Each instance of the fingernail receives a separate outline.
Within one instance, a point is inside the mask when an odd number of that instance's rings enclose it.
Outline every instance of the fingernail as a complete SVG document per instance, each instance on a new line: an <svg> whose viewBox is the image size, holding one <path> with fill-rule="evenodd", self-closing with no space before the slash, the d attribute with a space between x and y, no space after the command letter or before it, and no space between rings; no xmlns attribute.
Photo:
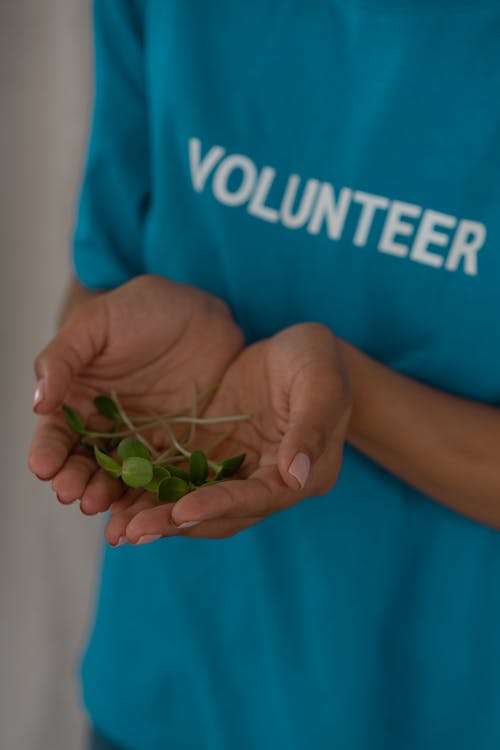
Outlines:
<svg viewBox="0 0 500 750"><path fill-rule="evenodd" d="M121 536L115 544L111 544L111 542L108 542L109 546L114 548L112 549L116 549L116 547L120 547L124 544L127 544L128 540L126 536Z"/></svg>
<svg viewBox="0 0 500 750"><path fill-rule="evenodd" d="M200 523L200 521L196 520L197 521L192 521L183 523L178 525L174 523L179 529L188 528L192 527Z"/></svg>
<svg viewBox="0 0 500 750"><path fill-rule="evenodd" d="M113 544L111 543L109 543L112 548L116 548L125 544L129 541L127 539L125 536L121 536L117 542Z"/></svg>
<svg viewBox="0 0 500 750"><path fill-rule="evenodd" d="M311 462L309 457L303 452L296 453L296 455L290 465L288 471L298 482L301 489L305 486L310 472Z"/></svg>
<svg viewBox="0 0 500 750"><path fill-rule="evenodd" d="M158 540L163 537L161 536L163 535L142 535L136 543L136 545L139 545L151 543Z"/></svg>
<svg viewBox="0 0 500 750"><path fill-rule="evenodd" d="M74 499L63 499L60 495L56 493L57 500L62 504L67 505L74 503L77 499L73 498Z"/></svg>
<svg viewBox="0 0 500 750"><path fill-rule="evenodd" d="M37 383L34 394L33 401L33 409L35 410L37 407L43 400L45 396L45 379L41 378Z"/></svg>

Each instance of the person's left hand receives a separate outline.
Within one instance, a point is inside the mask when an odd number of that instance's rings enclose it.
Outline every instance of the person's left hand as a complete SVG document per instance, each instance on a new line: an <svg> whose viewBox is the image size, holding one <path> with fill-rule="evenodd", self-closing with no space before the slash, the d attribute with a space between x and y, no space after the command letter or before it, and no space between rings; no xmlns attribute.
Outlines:
<svg viewBox="0 0 500 750"><path fill-rule="evenodd" d="M155 496L148 492L131 493L113 504L105 532L108 542L114 546L128 541L133 544L150 542L162 537L177 535L216 539L231 536L253 525L266 516L289 507L308 497L324 494L332 488L338 477L351 409L350 389L344 372L335 336L321 324L306 323L294 326L245 349L229 367L203 417L242 413L252 414L250 421L237 423L234 432L211 459L247 453L239 478L191 492L175 503L158 505ZM220 431L199 429L195 446L203 448L213 443Z"/></svg>

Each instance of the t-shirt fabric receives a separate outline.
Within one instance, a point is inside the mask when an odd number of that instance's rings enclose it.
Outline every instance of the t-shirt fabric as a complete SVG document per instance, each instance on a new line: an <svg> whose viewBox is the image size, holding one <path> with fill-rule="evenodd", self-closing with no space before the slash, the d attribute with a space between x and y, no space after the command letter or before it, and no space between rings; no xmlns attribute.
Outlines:
<svg viewBox="0 0 500 750"><path fill-rule="evenodd" d="M316 320L390 368L444 391L493 405L500 404L500 95L500 2L496 0L231 0L97 0L95 4L96 92L93 125L74 242L74 264L79 279L90 288L110 289L145 271L200 286L227 300L249 342L264 337L296 322ZM332 492L273 515L244 532L222 541L172 538L138 548L105 549L95 621L82 665L84 702L94 724L111 740L130 750L443 750L496 750L500 745L500 535L430 500L347 445L340 477Z"/></svg>
<svg viewBox="0 0 500 750"><path fill-rule="evenodd" d="M86 746L88 750L123 750L123 747L115 744L111 742L105 737L100 733L94 730L95 729L90 729L88 737L88 741Z"/></svg>

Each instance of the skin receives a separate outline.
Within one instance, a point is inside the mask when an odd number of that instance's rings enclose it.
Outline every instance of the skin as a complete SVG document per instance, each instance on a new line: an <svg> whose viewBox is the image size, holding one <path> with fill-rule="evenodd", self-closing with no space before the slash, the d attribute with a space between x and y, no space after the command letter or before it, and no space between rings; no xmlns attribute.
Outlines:
<svg viewBox="0 0 500 750"><path fill-rule="evenodd" d="M134 544L145 536L179 534L217 538L231 535L253 524L267 514L288 507L311 495L329 491L337 479L350 411L350 399L335 337L323 325L307 324L292 327L267 340L244 349L242 336L225 305L209 294L153 276L142 276L112 292L80 302L68 316L58 335L38 357L34 366L45 397L35 407L42 416L34 437L29 460L30 469L42 480L50 480L60 501L67 504L79 498L83 513L105 512L112 504L112 516L105 533L110 544L117 544L123 536ZM60 409L63 400L75 407L90 425L100 426L91 402L95 395L116 390L127 412L141 414L174 410L190 401L190 383L194 375L198 392L220 380L220 387L205 408L205 416L251 412L252 422L238 423L230 441L222 447L224 456L247 452L245 480L227 481L223 485L197 491L190 496L190 509L203 509L210 519L190 530L180 530L172 517L173 503L158 507L152 493L124 492L123 485L96 468L93 458L83 455L75 435L66 424ZM301 466L313 463L313 470L300 480L288 470L298 453ZM198 432L197 445L203 448L217 437L216 428Z"/></svg>
<svg viewBox="0 0 500 750"><path fill-rule="evenodd" d="M153 535L171 536L179 533L178 524L203 520L183 533L192 537L223 538L244 530L266 516L291 506L310 496L320 495L330 490L339 474L350 411L350 399L344 376L331 375L341 369L335 337L323 326L312 324L292 326L273 337L246 348L230 365L216 394L205 413L207 417L224 414L251 413L251 421L238 423L231 437L222 447L221 457L247 453L241 478L190 493L175 504L157 505L151 493L144 492L138 497L126 498L114 504L105 533L109 543L114 545L124 538L133 543ZM288 471L296 454L309 457L312 466L304 486ZM196 445L203 448L211 443L218 433L204 429L197 432Z"/></svg>
<svg viewBox="0 0 500 750"><path fill-rule="evenodd" d="M108 509L109 503L122 497L122 484L96 468L94 460L82 454L75 436L65 422L60 409L63 400L73 405L87 421L94 412L92 400L96 395L116 389L125 408L132 413L162 412L177 408L180 403L189 403L193 374L199 390L216 383L243 346L243 339L226 306L219 300L197 289L173 283L159 277L143 276L117 290L83 299L78 289L74 294L81 299L72 307L66 306L66 319L58 334L36 360L35 369L45 397L35 410L42 415L33 438L29 461L30 470L43 480L52 480L52 486L61 502L68 503L78 498L83 512L91 514ZM202 335L205 328L210 331L210 337Z"/></svg>
<svg viewBox="0 0 500 750"><path fill-rule="evenodd" d="M344 341L338 340L341 356L347 370L351 388L353 408L347 438L352 445L380 465L433 500L470 519L496 530L500 528L500 409L486 404L458 397L428 386L391 370Z"/></svg>
<svg viewBox="0 0 500 750"><path fill-rule="evenodd" d="M67 306L66 321L60 333L36 361L37 377L47 376L47 399L36 408L41 417L30 455L30 469L43 479L50 479L62 502L81 497L82 511L92 513L112 508L105 534L110 543L149 541L157 537L178 534L193 537L224 538L251 526L266 515L284 509L309 496L328 491L337 479L345 441L427 496L461 514L496 529L500 528L500 467L496 448L500 443L499 409L449 395L392 371L316 324L301 324L246 349L227 308L219 308L217 339L207 336L206 307L201 315L172 316L172 290L151 298L151 286L173 283L157 277L140 277L126 286L97 298L107 314L93 318L95 308L80 300ZM153 394L147 401L158 412L169 408L168 403L186 402L185 384L195 371L204 373L210 360L210 377L222 377L221 385L205 412L213 415L251 411L252 423L241 423L222 452L225 456L247 451L245 481L235 480L188 494L176 504L154 505L151 494L133 490L123 495L118 483L86 463L74 448L74 440L56 412L63 399L83 410L95 391L109 392L111 381L129 406L144 407L144 378L152 347L157 355L159 340L145 339L144 331L153 328L152 321L170 336L160 338L165 349L155 370ZM96 332L113 322L104 337L111 349L120 344L120 378L106 359L97 360ZM310 472L303 487L287 470L297 452L310 458ZM78 370L83 358L61 368L65 357L73 358L76 342L86 341L83 332L94 341L94 349L88 344L85 368ZM195 309L202 302L197 290L176 285L177 303ZM142 347L139 357L133 360L134 343L122 333L133 334L135 315L141 316L147 302L147 313L137 326ZM214 439L213 430L198 431L200 448ZM183 329L181 349L174 346L173 321ZM168 362L170 376L160 385ZM185 521L198 524L179 529ZM199 356L199 341L203 341L203 356ZM192 328L182 328L189 318ZM137 297L136 283L143 290Z"/></svg>

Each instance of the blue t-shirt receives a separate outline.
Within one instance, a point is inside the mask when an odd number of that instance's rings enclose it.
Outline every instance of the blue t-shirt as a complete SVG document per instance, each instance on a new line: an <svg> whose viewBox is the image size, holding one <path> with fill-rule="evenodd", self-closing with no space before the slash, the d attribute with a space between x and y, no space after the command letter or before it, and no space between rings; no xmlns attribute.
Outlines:
<svg viewBox="0 0 500 750"><path fill-rule="evenodd" d="M295 322L316 320L391 368L444 391L491 404L500 403L500 0L168 0L97 0L95 9L96 91L94 121L74 244L77 277L90 288L111 288L145 271L202 286L229 302L249 341L267 336ZM500 746L500 536L422 495L348 446L339 481L329 495L307 500L225 541L171 538L140 548L106 549L95 622L83 665L84 701L94 723L111 739L131 750L422 750L497 750Z"/></svg>

